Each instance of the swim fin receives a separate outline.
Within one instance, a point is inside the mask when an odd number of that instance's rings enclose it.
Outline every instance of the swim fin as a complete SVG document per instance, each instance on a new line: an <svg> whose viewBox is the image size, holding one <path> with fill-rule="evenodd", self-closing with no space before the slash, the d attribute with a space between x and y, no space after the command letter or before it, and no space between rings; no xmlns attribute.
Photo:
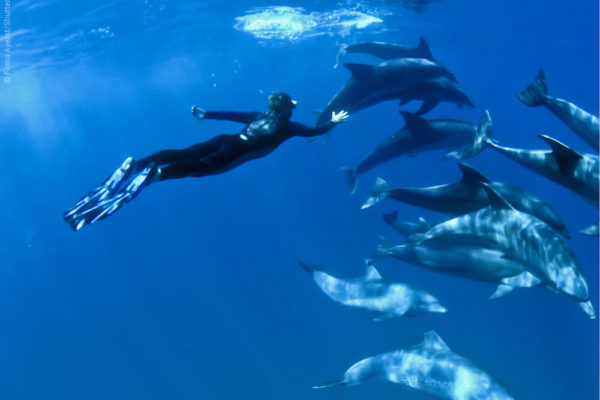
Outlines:
<svg viewBox="0 0 600 400"><path fill-rule="evenodd" d="M154 164L146 168L134 176L132 180L124 188L118 189L120 185L131 172L129 170L132 159L122 175L121 172L122 168L120 168L104 183L74 206L71 210L67 211L64 216L65 221L69 223L73 230L77 231L87 225L106 218L122 207L125 203L130 201L138 195L144 187L148 185L157 173L157 169Z"/></svg>

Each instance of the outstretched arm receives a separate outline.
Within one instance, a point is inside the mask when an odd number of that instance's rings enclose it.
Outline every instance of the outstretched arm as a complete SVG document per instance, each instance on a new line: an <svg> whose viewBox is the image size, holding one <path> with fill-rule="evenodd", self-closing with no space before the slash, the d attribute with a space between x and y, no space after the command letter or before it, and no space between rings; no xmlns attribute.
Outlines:
<svg viewBox="0 0 600 400"><path fill-rule="evenodd" d="M197 106L192 106L191 111L194 117L199 120L206 119L223 120L227 120L246 124L250 122L257 117L261 113L257 112L245 112L223 111L205 111Z"/></svg>
<svg viewBox="0 0 600 400"><path fill-rule="evenodd" d="M297 123L292 123L292 136L312 137L321 135L326 133L332 129L336 125L344 121L348 118L349 114L345 111L341 111L338 113L332 112L332 118L328 123L318 127L310 127Z"/></svg>

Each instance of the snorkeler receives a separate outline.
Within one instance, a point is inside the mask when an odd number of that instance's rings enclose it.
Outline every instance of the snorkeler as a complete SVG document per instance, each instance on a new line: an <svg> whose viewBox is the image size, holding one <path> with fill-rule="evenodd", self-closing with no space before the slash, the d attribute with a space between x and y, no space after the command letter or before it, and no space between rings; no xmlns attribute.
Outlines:
<svg viewBox="0 0 600 400"><path fill-rule="evenodd" d="M196 144L181 150L163 150L138 160L128 157L112 175L93 191L89 193L63 215L64 219L76 231L87 225L108 217L139 194L144 187L155 182L186 177L199 177L227 172L249 160L264 157L288 139L295 136L312 137L324 134L349 116L346 112L333 113L329 123L316 129L289 120L296 103L287 93L278 93L270 95L268 103L269 111L265 113L253 112L205 111L193 105L192 114L199 120L205 119L226 120L247 124L238 134L220 134L205 142Z"/></svg>

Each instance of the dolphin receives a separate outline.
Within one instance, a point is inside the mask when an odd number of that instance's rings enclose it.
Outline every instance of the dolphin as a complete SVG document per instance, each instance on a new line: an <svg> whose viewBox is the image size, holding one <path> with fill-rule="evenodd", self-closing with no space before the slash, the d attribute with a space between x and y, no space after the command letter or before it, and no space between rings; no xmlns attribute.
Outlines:
<svg viewBox="0 0 600 400"><path fill-rule="evenodd" d="M499 145L497 141L491 137L491 130L477 133L474 142L465 147L462 152L451 152L447 154L447 158L464 158L464 155L474 156L487 147L490 147L528 169L541 175L581 196L584 200L598 208L600 177L599 172L600 160L598 155L590 154L581 154L555 139L546 135L538 135L550 146L551 150L530 150L511 148ZM579 231L583 234L598 236L598 223Z"/></svg>
<svg viewBox="0 0 600 400"><path fill-rule="evenodd" d="M539 72L533 83L520 93L517 96L523 103L531 107L535 107L543 105L548 109L595 150L598 151L599 147L599 135L600 125L599 118L581 109L574 104L562 99L549 96L547 89L546 79L544 71L540 68Z"/></svg>
<svg viewBox="0 0 600 400"><path fill-rule="evenodd" d="M435 61L428 44L424 37L420 35L418 45L415 47L408 47L395 44L380 42L363 42L350 45L342 45L336 59L336 67L338 66L344 56L348 53L358 53L367 54L385 60L390 60L398 58L421 58L436 62Z"/></svg>
<svg viewBox="0 0 600 400"><path fill-rule="evenodd" d="M377 255L387 255L434 271L476 280L500 283L496 291L491 298L498 298L510 292L515 287L530 287L541 285L553 291L562 293L578 302L580 306L590 318L595 318L595 312L589 298L587 284L576 257L556 231L535 216L516 210L503 198L485 183L481 183L490 198L490 206L439 224L425 233L411 236L405 244L389 248L379 245Z"/></svg>
<svg viewBox="0 0 600 400"><path fill-rule="evenodd" d="M446 310L435 297L426 292L401 283L390 283L384 282L376 268L367 259L365 275L355 279L342 279L334 277L324 272L322 266L299 263L301 267L312 274L314 280L324 293L336 302L348 306L377 312L381 314L373 320L378 321L404 316L412 316L428 312L446 313Z"/></svg>
<svg viewBox="0 0 600 400"><path fill-rule="evenodd" d="M418 390L444 399L457 400L513 400L512 396L504 386L495 378L480 368L471 361L453 352L434 330L425 333L423 341L418 345L366 358L354 364L346 371L342 380L312 387L318 389L336 386L350 386L364 383L376 379L400 384L412 389Z"/></svg>
<svg viewBox="0 0 600 400"><path fill-rule="evenodd" d="M462 173L462 179L454 183L422 188L406 188L390 189L384 179L378 177L369 198L361 208L366 209L388 198L408 203L412 205L456 216L474 211L489 205L489 198L480 183L485 182L505 199L516 209L533 215L545 222L567 238L570 236L560 215L550 204L534 194L517 186L500 182L492 182L486 177L474 168L464 163L457 163Z"/></svg>
<svg viewBox="0 0 600 400"><path fill-rule="evenodd" d="M470 147L477 137L487 137L491 135L492 124L490 116L486 109L478 126L469 122L449 119L426 120L414 114L404 111L399 111L405 121L405 126L381 143L361 161L356 169L346 167L342 168L346 173L353 195L358 185L358 175L368 171L376 166L395 158L405 155L412 156L420 152L441 149L454 150L466 146L460 152L452 151L447 154L457 158L466 158L471 156Z"/></svg>
<svg viewBox="0 0 600 400"><path fill-rule="evenodd" d="M344 110L350 113L366 108L385 100L399 99L403 91L427 79L442 76L455 80L454 75L444 67L432 61L422 58L397 58L374 65L351 63L343 64L352 74L351 78L337 93L321 113L317 121L318 126L328 123L332 112Z"/></svg>

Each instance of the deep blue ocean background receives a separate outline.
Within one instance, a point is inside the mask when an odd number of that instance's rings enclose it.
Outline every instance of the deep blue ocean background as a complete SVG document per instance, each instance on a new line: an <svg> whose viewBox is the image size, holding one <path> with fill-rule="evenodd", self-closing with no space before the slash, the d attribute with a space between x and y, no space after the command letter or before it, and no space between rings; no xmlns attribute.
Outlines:
<svg viewBox="0 0 600 400"><path fill-rule="evenodd" d="M382 222L381 213L398 209L401 220L441 221L444 216L388 200L368 210L359 210L378 175L394 186L428 186L457 180L461 176L453 161L441 161L443 151L395 160L362 176L358 192L351 198L341 166L355 166L374 146L403 125L394 100L357 113L334 131L329 143L293 138L267 157L246 164L226 174L199 179L190 178L153 185L112 217L75 233L62 220L62 212L106 178L128 156L141 157L164 148L182 148L221 133L237 133L239 123L194 120L189 111L193 103L209 110L265 111L267 95L274 91L287 91L299 102L292 119L314 125L316 114L350 76L343 67L332 69L340 44L361 41L384 41L412 46L425 35L435 57L451 70L478 108L459 109L450 103L438 106L425 118L455 118L478 122L484 109L490 109L496 138L509 147L547 148L537 135L546 133L585 153L592 150L547 110L526 108L515 96L544 67L551 95L565 98L598 115L598 2L553 0L445 0L428 5L423 13L412 12L393 1L288 1L284 4L253 0L191 2L156 0L122 2L13 0L10 6L10 82L0 82L0 184L2 188L0 246L0 399L428 399L425 395L392 384L373 382L359 386L315 391L310 386L340 378L348 366L365 357L420 343L423 333L434 328L454 351L472 360L501 380L518 399L598 399L598 320L591 321L572 300L544 289L517 290L502 299L487 301L495 286L439 275L388 258L375 263L384 278L409 283L434 293L450 312L375 323L371 315L332 303L296 262L324 263L334 276L355 277L363 273L363 259L373 253L380 233L396 244L404 240ZM579 235L577 231L597 221L599 212L576 195L528 171L489 149L468 162L492 179L520 185L547 199L558 209L574 236L569 242L586 275L593 305L598 312L598 239ZM237 18L265 10L264 6L304 7L289 14L273 37L243 30ZM353 56L346 60L375 62L372 58Z"/></svg>

